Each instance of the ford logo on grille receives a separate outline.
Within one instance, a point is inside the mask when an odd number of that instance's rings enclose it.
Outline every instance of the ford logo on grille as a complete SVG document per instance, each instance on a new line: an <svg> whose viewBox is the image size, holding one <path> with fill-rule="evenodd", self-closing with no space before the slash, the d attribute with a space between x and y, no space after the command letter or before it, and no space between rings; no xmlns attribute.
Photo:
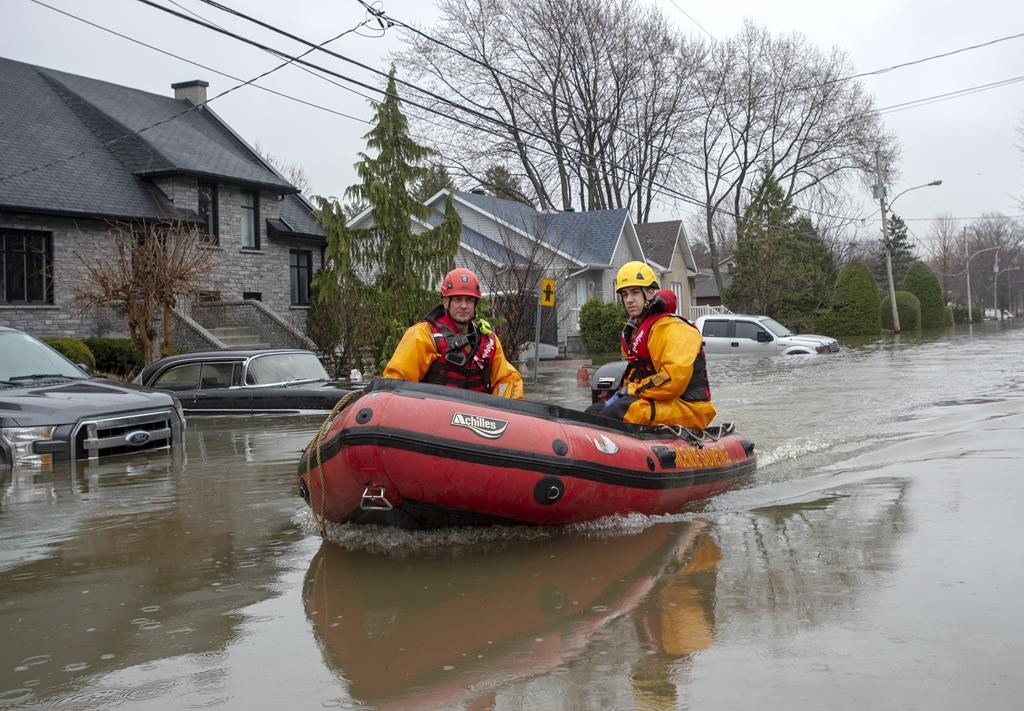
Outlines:
<svg viewBox="0 0 1024 711"><path fill-rule="evenodd" d="M147 443L151 438L150 432L145 431L137 431L127 434L125 438L128 443L138 446Z"/></svg>

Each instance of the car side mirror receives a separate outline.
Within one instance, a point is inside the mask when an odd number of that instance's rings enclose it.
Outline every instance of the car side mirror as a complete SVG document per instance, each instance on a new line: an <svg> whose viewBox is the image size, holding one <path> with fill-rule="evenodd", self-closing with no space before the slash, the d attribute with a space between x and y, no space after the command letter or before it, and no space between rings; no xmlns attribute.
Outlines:
<svg viewBox="0 0 1024 711"><path fill-rule="evenodd" d="M756 335L756 341L762 343L771 342L773 339L769 333L765 331L758 331Z"/></svg>
<svg viewBox="0 0 1024 711"><path fill-rule="evenodd" d="M76 365L90 377L94 375L92 369L85 363L77 363Z"/></svg>

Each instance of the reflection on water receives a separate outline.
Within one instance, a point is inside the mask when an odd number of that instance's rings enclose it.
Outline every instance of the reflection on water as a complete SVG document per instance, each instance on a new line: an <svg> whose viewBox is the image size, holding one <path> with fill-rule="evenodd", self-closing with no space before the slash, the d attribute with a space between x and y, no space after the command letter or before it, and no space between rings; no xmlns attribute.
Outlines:
<svg viewBox="0 0 1024 711"><path fill-rule="evenodd" d="M565 537L541 541L506 542L498 554L485 545L459 552L390 559L325 542L309 566L304 589L305 608L328 664L348 681L351 695L377 708L451 708L477 704L510 682L566 668L587 648L594 636L616 618L634 614L658 585L662 586L651 612L635 617L666 655L684 656L710 645L714 572L718 549L705 535L705 523L654 526L636 535L602 538ZM658 682L651 681L657 666L648 664L638 671L637 684L648 691L669 681L665 673ZM698 590L691 574L697 570L709 573Z"/></svg>
<svg viewBox="0 0 1024 711"><path fill-rule="evenodd" d="M1018 518L1024 495L1024 373L1019 365L1024 328L987 324L948 333L851 344L825 357L712 360L709 367L718 412L758 445L760 471L744 486L670 517L628 517L567 529L474 529L423 534L338 526L322 544L295 489L298 454L320 424L317 418L215 418L190 420L184 450L48 471L0 471L0 706L79 708L347 708L426 707L466 709L763 708L891 708L1012 708L1024 691L1018 662L1024 613L1016 594L1024 585ZM590 393L576 384L576 367L546 366L528 397L584 408Z"/></svg>

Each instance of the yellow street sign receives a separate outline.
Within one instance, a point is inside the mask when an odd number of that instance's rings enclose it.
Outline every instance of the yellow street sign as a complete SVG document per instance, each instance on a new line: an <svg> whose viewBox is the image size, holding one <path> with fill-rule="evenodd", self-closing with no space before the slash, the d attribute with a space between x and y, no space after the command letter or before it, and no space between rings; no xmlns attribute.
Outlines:
<svg viewBox="0 0 1024 711"><path fill-rule="evenodd" d="M540 298L542 306L553 306L555 299L555 279L542 279L541 286L541 293Z"/></svg>

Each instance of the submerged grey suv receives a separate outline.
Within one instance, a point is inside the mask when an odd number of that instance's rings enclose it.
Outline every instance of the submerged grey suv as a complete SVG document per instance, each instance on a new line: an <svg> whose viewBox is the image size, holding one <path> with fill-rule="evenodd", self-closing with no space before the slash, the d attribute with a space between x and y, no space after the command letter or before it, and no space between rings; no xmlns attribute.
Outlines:
<svg viewBox="0 0 1024 711"><path fill-rule="evenodd" d="M95 460L118 454L166 448L180 443L184 426L180 404L170 395L135 386L92 377L52 348L22 331L0 326L0 466L46 465L58 461L85 459Z"/></svg>

